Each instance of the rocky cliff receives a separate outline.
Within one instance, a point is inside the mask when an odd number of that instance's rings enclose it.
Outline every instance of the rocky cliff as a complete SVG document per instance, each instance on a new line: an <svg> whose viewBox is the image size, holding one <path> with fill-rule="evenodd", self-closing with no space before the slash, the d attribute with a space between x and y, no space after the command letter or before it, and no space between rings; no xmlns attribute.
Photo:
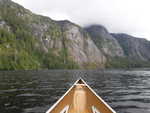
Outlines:
<svg viewBox="0 0 150 113"><path fill-rule="evenodd" d="M85 30L77 25L72 23L68 21L55 21L47 17L42 16L34 14L28 10L17 4L9 0L1 0L0 5L0 34L1 38L0 42L0 57L4 60L0 62L1 69L16 69L20 68L21 69L52 68L101 68L105 66L106 59L102 52L97 47L91 38ZM6 66L3 65L5 62Z"/></svg>
<svg viewBox="0 0 150 113"><path fill-rule="evenodd" d="M69 56L77 62L84 67L91 67L95 66L97 67L101 65L102 66L104 66L106 61L106 59L102 52L97 47L93 41L92 42L91 38L85 30L84 32L84 29L78 26L67 21L59 21L61 22L57 22L61 25L63 32L64 34L65 32L65 41L66 39L67 43L65 43L66 48L68 48L68 52Z"/></svg>
<svg viewBox="0 0 150 113"><path fill-rule="evenodd" d="M107 61L106 66L111 67L123 68L128 67L149 67L150 65L149 60L150 62L150 51L149 53L150 47L150 43L148 40L141 38L137 38L126 34L120 33L117 34L113 33L109 33L107 29L101 25L91 25L85 28L85 29L90 35L92 39L100 50L102 51L107 58Z"/></svg>
<svg viewBox="0 0 150 113"><path fill-rule="evenodd" d="M117 40L123 49L126 56L130 58L131 59L133 59L145 61L149 61L150 59L150 41L146 40L147 39L138 38L125 34L121 33L123 34L116 34L112 33L111 35Z"/></svg>
<svg viewBox="0 0 150 113"><path fill-rule="evenodd" d="M123 34L117 34L109 33L107 29L101 25L91 25L85 28L83 28L67 20L63 21L55 21L47 17L35 14L21 6L15 3L10 0L0 0L0 70L7 70L30 69L65 69L90 68L90 69L94 68L115 67L119 68L130 67L141 67L150 66L149 59L150 61L150 42L146 40L133 37L129 35Z"/></svg>
<svg viewBox="0 0 150 113"><path fill-rule="evenodd" d="M102 50L105 55L105 56L112 57L116 57L116 56L120 57L124 57L124 52L122 48L118 42L108 31L104 26L100 25L92 25L85 28L85 29L90 35L97 46L100 50Z"/></svg>

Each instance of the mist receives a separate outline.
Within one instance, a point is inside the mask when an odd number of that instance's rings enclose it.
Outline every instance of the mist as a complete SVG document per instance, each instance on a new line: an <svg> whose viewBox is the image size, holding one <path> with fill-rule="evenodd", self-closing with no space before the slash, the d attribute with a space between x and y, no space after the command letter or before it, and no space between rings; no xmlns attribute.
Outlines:
<svg viewBox="0 0 150 113"><path fill-rule="evenodd" d="M92 24L100 24L104 26L108 29L109 32L118 33L125 33L138 37L146 38L150 41L150 15L149 10L150 12L150 6L149 8L150 1L148 0L12 0L22 5L26 8L29 9L33 12L39 14L47 16L55 20L66 20L66 19L75 23L78 24L83 27Z"/></svg>

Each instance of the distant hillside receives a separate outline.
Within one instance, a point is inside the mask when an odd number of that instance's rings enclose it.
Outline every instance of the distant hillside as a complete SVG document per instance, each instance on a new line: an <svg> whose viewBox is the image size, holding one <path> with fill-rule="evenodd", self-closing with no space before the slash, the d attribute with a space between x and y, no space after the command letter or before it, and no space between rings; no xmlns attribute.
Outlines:
<svg viewBox="0 0 150 113"><path fill-rule="evenodd" d="M37 15L26 9L18 4L15 3L10 0L0 0L0 70L17 70L24 69L22 70L35 69L87 69L111 67L123 68L130 67L137 67L150 66L149 62L150 54L148 51L150 46L149 41L142 39L137 39L131 36L127 36L119 34L110 34L107 29L100 25L92 25L86 28L82 28L79 26L67 20L63 21L55 21L47 17L43 16Z"/></svg>
<svg viewBox="0 0 150 113"><path fill-rule="evenodd" d="M85 28L85 30L89 33L92 38L92 39L100 50L102 50L106 57L107 57L107 61L106 65L109 67L125 68L128 67L128 68L133 67L149 67L150 65L150 43L148 40L140 38L138 38L125 34L121 33L119 34L109 33L107 29L104 27L100 25L91 25Z"/></svg>
<svg viewBox="0 0 150 113"><path fill-rule="evenodd" d="M100 68L104 67L106 60L105 56L102 54L88 35L82 28L68 21L64 21L58 22L46 17L34 14L28 10L10 0L1 0L0 3L0 69L4 70L25 69L41 69L46 68L50 69L79 68L95 68L99 67Z"/></svg>
<svg viewBox="0 0 150 113"><path fill-rule="evenodd" d="M100 25L92 25L85 28L85 30L89 33L92 38L92 39L100 50L102 50L105 55L105 56L110 57L114 57L119 56L117 57L122 57L124 56L124 52L122 48L122 46L121 48L117 40L108 32L106 28Z"/></svg>
<svg viewBox="0 0 150 113"><path fill-rule="evenodd" d="M127 56L132 59L140 60L145 61L149 61L150 59L150 41L149 41L145 39L138 38L125 34L112 34L114 33L110 34L117 40L123 49L126 56Z"/></svg>

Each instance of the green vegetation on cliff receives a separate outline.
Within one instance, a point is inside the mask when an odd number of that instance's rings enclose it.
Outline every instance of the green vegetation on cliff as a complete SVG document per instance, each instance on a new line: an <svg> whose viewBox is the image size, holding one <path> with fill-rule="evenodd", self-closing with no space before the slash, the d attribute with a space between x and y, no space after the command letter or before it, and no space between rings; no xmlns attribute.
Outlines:
<svg viewBox="0 0 150 113"><path fill-rule="evenodd" d="M0 70L22 70L43 69L66 69L70 68L70 69L74 68L78 68L78 65L71 59L67 56L67 50L63 48L56 54L55 53L55 47L54 47L46 52L41 49L42 44L41 43L37 37L33 34L33 31L31 27L32 22L38 24L42 24L42 22L47 22L51 25L44 35L44 38L46 38L46 35L50 35L54 41L55 43L57 38L58 38L62 35L61 30L55 23L51 22L49 18L36 15L34 15L30 12L17 4L14 3L10 1L3 1L1 2L0 3Z"/></svg>
<svg viewBox="0 0 150 113"><path fill-rule="evenodd" d="M0 3L0 70L25 70L48 69L71 69L84 68L89 69L98 68L102 68L106 66L108 68L121 68L142 67L146 67L150 66L149 59L150 61L150 55L149 51L150 47L150 42L142 39L140 40L130 36L114 34L110 34L103 26L95 26L88 28L84 29L75 24L68 21L55 21L47 17L42 16L34 14L28 10L10 0L1 0Z"/></svg>
<svg viewBox="0 0 150 113"><path fill-rule="evenodd" d="M35 69L39 67L39 61L38 63L35 57L37 57L31 52L34 51L34 47L33 47L35 42L36 42L29 34L21 32L14 34L3 29L0 29L0 69L3 70L7 70L24 69ZM23 39L17 39L19 35L23 36L21 38Z"/></svg>
<svg viewBox="0 0 150 113"><path fill-rule="evenodd" d="M49 52L47 53L45 53L36 49L35 44L36 43L38 43L38 41L31 35L24 31L19 31L15 33L13 33L9 32L4 29L0 29L0 70L14 70L23 69L27 70L32 69L40 69L44 68L51 69L61 69L70 68L70 69L74 68L78 68L78 64L77 66L72 60L69 60L65 54L66 53L65 50L63 50L57 55L53 54L53 50L49 50Z"/></svg>
<svg viewBox="0 0 150 113"><path fill-rule="evenodd" d="M138 60L127 58L116 57L114 58L109 59L106 65L107 68L137 68L146 67L150 67L150 62Z"/></svg>

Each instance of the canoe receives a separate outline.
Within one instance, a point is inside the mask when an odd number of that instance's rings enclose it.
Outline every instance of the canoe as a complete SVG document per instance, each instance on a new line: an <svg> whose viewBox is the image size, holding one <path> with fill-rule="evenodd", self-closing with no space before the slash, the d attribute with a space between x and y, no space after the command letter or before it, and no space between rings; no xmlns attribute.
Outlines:
<svg viewBox="0 0 150 113"><path fill-rule="evenodd" d="M82 79L78 79L67 92L45 113L116 113L107 103L92 90L90 86L86 84L86 82Z"/></svg>

